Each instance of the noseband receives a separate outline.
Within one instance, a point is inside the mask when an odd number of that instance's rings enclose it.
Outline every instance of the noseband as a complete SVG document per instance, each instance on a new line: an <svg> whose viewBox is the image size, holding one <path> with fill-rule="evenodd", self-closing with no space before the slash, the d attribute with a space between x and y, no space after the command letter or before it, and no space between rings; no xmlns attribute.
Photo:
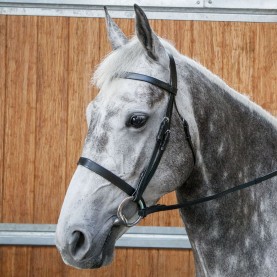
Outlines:
<svg viewBox="0 0 277 277"><path fill-rule="evenodd" d="M277 175L277 171L275 171L266 175L253 180L247 183L242 184L213 195L200 198L173 205L155 205L147 207L142 196L146 188L156 171L170 138L170 130L172 114L174 105L178 114L182 120L186 139L191 150L194 166L196 162L196 157L192 142L188 123L180 114L176 106L175 97L177 93L177 76L175 60L171 54L169 54L170 79L170 83L166 83L153 77L137 73L127 72L118 78L128 79L146 82L158 87L168 92L170 96L167 106L166 112L161 122L159 130L156 137L156 143L149 162L147 168L142 172L135 188L113 173L90 159L83 157L79 159L78 164L83 166L104 178L125 192L129 197L125 198L118 207L116 224L131 227L137 224L140 220L148 215L156 212L183 208L202 203L216 199L233 192L255 185L271 178ZM133 222L129 222L123 213L123 208L131 201L137 203L138 207L138 218Z"/></svg>

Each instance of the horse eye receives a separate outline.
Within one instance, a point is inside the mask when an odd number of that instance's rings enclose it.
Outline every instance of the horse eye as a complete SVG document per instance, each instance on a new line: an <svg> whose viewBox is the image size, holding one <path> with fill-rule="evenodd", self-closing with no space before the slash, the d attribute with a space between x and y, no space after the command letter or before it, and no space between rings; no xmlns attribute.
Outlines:
<svg viewBox="0 0 277 277"><path fill-rule="evenodd" d="M129 119L126 125L129 127L140 128L144 126L147 121L148 117L146 114L136 113L132 115Z"/></svg>

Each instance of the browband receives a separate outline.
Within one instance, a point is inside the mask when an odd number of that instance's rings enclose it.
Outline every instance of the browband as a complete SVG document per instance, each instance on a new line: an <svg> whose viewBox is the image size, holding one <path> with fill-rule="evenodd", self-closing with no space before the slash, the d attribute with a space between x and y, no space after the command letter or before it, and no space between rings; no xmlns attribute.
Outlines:
<svg viewBox="0 0 277 277"><path fill-rule="evenodd" d="M153 77L137 73L129 72L125 72L122 76L121 78L125 79L129 79L134 80L146 82L156 86L167 91L167 92L171 93L175 95L177 94L177 90L176 86L171 86L173 85L164 82L160 80Z"/></svg>

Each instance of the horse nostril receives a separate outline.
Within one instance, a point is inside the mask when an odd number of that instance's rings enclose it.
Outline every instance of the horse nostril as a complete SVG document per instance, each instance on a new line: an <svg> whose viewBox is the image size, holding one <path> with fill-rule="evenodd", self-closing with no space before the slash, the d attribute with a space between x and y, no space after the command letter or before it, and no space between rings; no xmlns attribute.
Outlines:
<svg viewBox="0 0 277 277"><path fill-rule="evenodd" d="M89 249L88 241L84 233L80 231L74 231L72 234L72 236L69 242L69 250L72 257L76 260L82 260L85 256L87 253Z"/></svg>
<svg viewBox="0 0 277 277"><path fill-rule="evenodd" d="M78 233L78 236L76 245L76 249L80 249L84 243L85 241L85 237L83 233L81 232L76 231L75 233Z"/></svg>

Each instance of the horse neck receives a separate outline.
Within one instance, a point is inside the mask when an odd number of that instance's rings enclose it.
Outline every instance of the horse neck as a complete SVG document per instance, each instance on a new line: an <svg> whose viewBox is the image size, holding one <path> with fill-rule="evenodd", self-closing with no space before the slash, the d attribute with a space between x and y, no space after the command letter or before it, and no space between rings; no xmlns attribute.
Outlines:
<svg viewBox="0 0 277 277"><path fill-rule="evenodd" d="M275 119L255 104L231 89L216 77L210 78L212 74L187 64L184 71L185 82L191 98L197 130L196 142L197 156L197 163L192 174L182 188L176 192L180 203L186 199L193 199L213 194L235 186L271 172L277 169L277 131ZM276 260L277 245L276 228L276 215L277 206L272 195L277 195L276 177L266 182L245 190L231 194L220 199L186 209L181 211L194 251L195 257L197 274L203 276L224 276L271 276L270 272L277 269ZM265 268L265 260L272 269ZM230 270L230 275L225 270Z"/></svg>

